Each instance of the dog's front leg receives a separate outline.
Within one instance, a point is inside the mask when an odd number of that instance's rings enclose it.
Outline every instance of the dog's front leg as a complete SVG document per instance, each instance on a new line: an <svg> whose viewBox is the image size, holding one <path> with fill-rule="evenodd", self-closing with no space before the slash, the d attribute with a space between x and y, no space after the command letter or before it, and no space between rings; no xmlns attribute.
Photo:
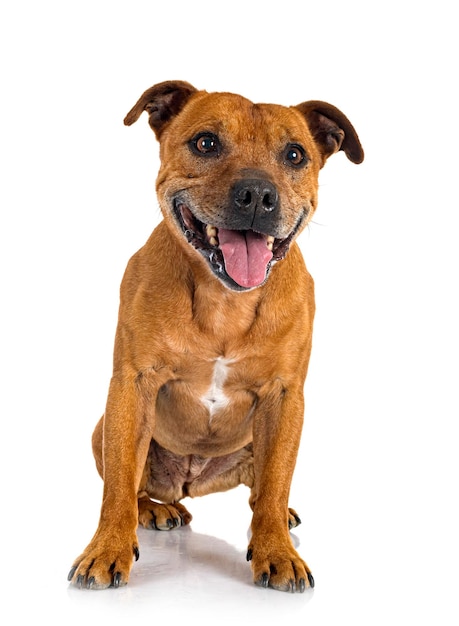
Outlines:
<svg viewBox="0 0 459 626"><path fill-rule="evenodd" d="M134 557L138 558L138 545L136 531L138 523L137 492L147 455L152 433L154 416L147 413L144 400L145 390L139 376L113 376L110 386L103 426L103 476L104 482L103 499L98 529L87 548L74 563L68 578L77 586L97 589L101 589L113 586L117 587L127 583ZM150 384L148 390L149 405L155 407L151 397L160 385Z"/></svg>
<svg viewBox="0 0 459 626"><path fill-rule="evenodd" d="M247 554L247 558L251 563L255 583L265 587L269 586L284 591L304 591L307 585L313 586L314 582L308 566L300 557L294 548L289 533L289 519L288 498L301 435L304 403L302 386L288 386L279 379L269 383L257 393L259 399L254 417L253 438L255 481L251 496L251 505L253 509L252 528L252 535Z"/></svg>

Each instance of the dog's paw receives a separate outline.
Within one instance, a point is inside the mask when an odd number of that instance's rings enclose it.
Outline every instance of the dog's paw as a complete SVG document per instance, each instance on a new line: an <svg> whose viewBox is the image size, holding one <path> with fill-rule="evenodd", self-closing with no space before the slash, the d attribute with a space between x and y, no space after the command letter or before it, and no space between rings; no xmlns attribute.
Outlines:
<svg viewBox="0 0 459 626"><path fill-rule="evenodd" d="M139 498L138 502L139 514L139 523L144 527L148 529L164 530L166 531L189 524L192 520L192 516L184 506L180 503L168 504L159 503L151 500L147 496Z"/></svg>
<svg viewBox="0 0 459 626"><path fill-rule="evenodd" d="M97 539L96 536L83 553L74 563L68 575L68 581L79 588L96 589L104 589L110 587L119 587L127 584L133 561L139 559L139 550L136 538L130 541L121 543L117 537L109 537L105 540Z"/></svg>
<svg viewBox="0 0 459 626"><path fill-rule="evenodd" d="M301 520L300 518L294 509L290 508L288 510L288 526L289 530L293 529L301 524Z"/></svg>
<svg viewBox="0 0 459 626"><path fill-rule="evenodd" d="M285 541L280 541L272 537L255 542L253 539L249 546L246 560L251 561L254 583L265 588L270 587L281 591L296 592L304 592L307 587L314 588L314 580L308 566L299 556L291 544Z"/></svg>

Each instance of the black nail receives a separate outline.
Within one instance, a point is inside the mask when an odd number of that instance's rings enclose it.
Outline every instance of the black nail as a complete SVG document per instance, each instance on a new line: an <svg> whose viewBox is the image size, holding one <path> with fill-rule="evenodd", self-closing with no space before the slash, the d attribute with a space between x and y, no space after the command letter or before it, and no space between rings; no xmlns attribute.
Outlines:
<svg viewBox="0 0 459 626"><path fill-rule="evenodd" d="M89 578L87 582L87 588L90 589L94 586L95 581L95 577L93 576Z"/></svg>
<svg viewBox="0 0 459 626"><path fill-rule="evenodd" d="M77 566L73 566L69 572L67 579L70 582L73 578L75 572L77 568Z"/></svg>
<svg viewBox="0 0 459 626"><path fill-rule="evenodd" d="M307 574L310 587L313 588L314 588L315 584L314 578L310 572L307 573Z"/></svg>
<svg viewBox="0 0 459 626"><path fill-rule="evenodd" d="M120 572L116 572L113 578L113 587L117 588L120 586L121 580L121 574Z"/></svg>
<svg viewBox="0 0 459 626"><path fill-rule="evenodd" d="M84 580L84 576L80 574L77 578L76 581L76 585L80 588L82 588Z"/></svg>
<svg viewBox="0 0 459 626"><path fill-rule="evenodd" d="M301 519L298 515L294 515L294 517L298 526L299 525L302 523Z"/></svg>
<svg viewBox="0 0 459 626"><path fill-rule="evenodd" d="M262 587L267 588L268 588L269 579L269 575L266 573L264 573L261 577L260 582Z"/></svg>
<svg viewBox="0 0 459 626"><path fill-rule="evenodd" d="M252 549L248 549L247 556L246 554L246 559L247 561L251 561L252 559L253 554Z"/></svg>
<svg viewBox="0 0 459 626"><path fill-rule="evenodd" d="M138 561L139 559L140 553L139 555L139 550L137 546L134 546L133 550L135 558L135 561Z"/></svg>
<svg viewBox="0 0 459 626"><path fill-rule="evenodd" d="M305 582L304 578L301 578L299 582L299 592L302 593L305 591Z"/></svg>

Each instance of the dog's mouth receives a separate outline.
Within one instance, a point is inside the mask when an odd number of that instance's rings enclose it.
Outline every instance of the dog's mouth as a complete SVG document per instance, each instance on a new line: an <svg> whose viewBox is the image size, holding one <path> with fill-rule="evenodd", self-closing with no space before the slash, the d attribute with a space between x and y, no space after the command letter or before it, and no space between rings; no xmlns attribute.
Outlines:
<svg viewBox="0 0 459 626"><path fill-rule="evenodd" d="M234 230L218 227L212 224L205 224L197 218L186 204L178 200L174 202L174 211L178 222L187 240L207 261L213 273L229 288L238 291L250 290L262 285L267 279L270 271L274 264L285 257L292 241L299 230L306 213L303 213L291 233L285 238L278 238L251 230Z"/></svg>

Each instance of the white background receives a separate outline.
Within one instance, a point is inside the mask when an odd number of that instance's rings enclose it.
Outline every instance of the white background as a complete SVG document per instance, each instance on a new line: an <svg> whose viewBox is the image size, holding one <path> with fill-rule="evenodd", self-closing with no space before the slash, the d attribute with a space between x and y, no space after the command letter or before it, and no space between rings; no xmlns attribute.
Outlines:
<svg viewBox="0 0 459 626"><path fill-rule="evenodd" d="M300 618L304 624L458 624L458 341L457 165L458 109L457 21L452 1L241 2L31 1L3 2L0 10L1 94L1 171L1 486L1 609L10 624L23 624L25 617L65 624L130 623L140 619L173 623L190 617L209 625L230 616L242 624L274 624ZM322 173L319 209L313 224L299 241L316 283L317 309L313 354L308 378L305 428L290 501L304 519L294 536L317 581L314 593L291 595L254 587L245 555L250 518L245 488L188 503L194 518L191 530L141 534L141 556L125 589L90 593L68 588L67 571L96 529L102 486L92 460L89 438L104 406L109 379L120 282L127 260L144 242L160 217L153 189L159 149L144 116L131 128L123 127L123 117L146 88L167 79L183 79L202 89L234 91L253 100L291 105L310 99L326 100L342 109L355 125L367 154L364 164L355 167L341 153L331 159Z"/></svg>

